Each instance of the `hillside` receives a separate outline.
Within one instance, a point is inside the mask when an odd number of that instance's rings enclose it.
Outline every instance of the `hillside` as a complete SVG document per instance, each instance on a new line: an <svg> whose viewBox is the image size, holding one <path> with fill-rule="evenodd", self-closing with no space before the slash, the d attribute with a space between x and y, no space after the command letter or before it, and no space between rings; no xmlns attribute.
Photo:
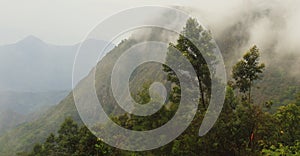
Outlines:
<svg viewBox="0 0 300 156"><path fill-rule="evenodd" d="M79 44L71 45L54 45L47 43L36 37L32 36L29 36L13 44L5 45L0 45L0 111L0 136L6 131L25 122L31 121L37 118L46 110L50 107L55 105L65 98L72 88L72 70L77 48L78 48ZM87 46L81 48L88 50L98 49L106 45L107 42L99 40L90 39L85 42ZM84 71L90 70L96 63L90 62L81 68ZM80 76L81 78L87 75L87 73L82 72ZM87 59L90 56L85 54L83 59ZM109 49L113 47L108 47Z"/></svg>
<svg viewBox="0 0 300 156"><path fill-rule="evenodd" d="M55 133L58 129L59 126L66 117L70 116L78 122L82 123L76 109L72 94L71 92L67 97L58 104L50 109L37 120L33 122L30 122L20 125L4 135L0 139L0 153L4 153L4 155L11 155L17 152L29 150L32 148L34 143L45 140L49 133ZM129 39L124 41L109 53L98 63L96 75L96 88L98 97L102 103L104 108L108 113L114 115L119 114L123 111L114 106L116 103L112 96L109 86L110 82L109 72L112 70L113 64L120 54L137 42L140 42L133 39ZM300 86L298 82L291 77L286 76L285 72L276 66L271 68L267 68L264 81L260 81L260 89L257 90L257 95L263 95L259 102L263 103L267 100L271 100L275 98L279 99L284 98L285 92L289 89L291 85ZM161 66L156 64L147 64L137 68L131 78L130 86L133 93L138 93L142 88L136 86L144 86L140 84L151 83L153 78L158 78L163 79L165 75L161 72L156 72L160 70ZM220 46L220 49L224 48L223 54L227 54L225 58L225 62L236 62L233 60L229 60L228 54L231 51L226 51L226 48ZM82 80L77 87L83 93L78 96L88 96L84 94L84 86L80 86L86 81ZM227 67L228 73L230 73L231 69ZM230 64L226 65L230 67ZM85 79L88 79L90 75Z"/></svg>
<svg viewBox="0 0 300 156"><path fill-rule="evenodd" d="M24 123L16 127L4 135L0 137L0 147L1 155L14 155L18 151L29 149L33 146L34 142L39 141L37 142L44 140L47 135L51 132L55 132L59 127L60 123L63 122L64 118L71 116L73 118L77 121L81 121L78 115L74 104L73 103L73 99L71 95L69 95L58 105L51 108L45 113L38 118L38 119L31 122Z"/></svg>
<svg viewBox="0 0 300 156"><path fill-rule="evenodd" d="M56 132L60 124L66 117L70 116L75 119L76 122L81 122L80 118L77 112L74 102L72 92L64 99L58 105L51 108L38 119L35 121L22 124L7 133L0 138L0 153L13 154L20 151L29 150L33 146L35 142L39 142L45 139L48 134ZM110 101L109 105L102 106L111 114L119 114L121 110L117 108L112 108L114 100L112 100L111 95L106 95L107 85L109 78L105 72L110 72L113 65L114 60L118 58L117 56L136 42L137 41L131 40L127 40L107 54L103 60L99 62L97 70L102 72L96 72L96 77L97 95L104 95L103 98L99 97L103 103L108 103L105 101ZM136 69L135 75L132 79L139 77L139 78L144 77L137 83L142 84L151 82L152 78L159 77L163 78L163 74L162 72L158 75L154 74L162 67L158 64L153 64L149 63ZM77 88L83 89L81 96L86 96L84 93L84 87L80 87L81 83L85 83L83 79L79 84ZM133 92L137 92L144 88L136 87L132 87ZM146 77L150 79L142 79Z"/></svg>
<svg viewBox="0 0 300 156"><path fill-rule="evenodd" d="M9 110L0 110L0 137L1 135L1 134L5 132L5 131L10 129L23 122L24 122L24 115L22 115L16 112Z"/></svg>

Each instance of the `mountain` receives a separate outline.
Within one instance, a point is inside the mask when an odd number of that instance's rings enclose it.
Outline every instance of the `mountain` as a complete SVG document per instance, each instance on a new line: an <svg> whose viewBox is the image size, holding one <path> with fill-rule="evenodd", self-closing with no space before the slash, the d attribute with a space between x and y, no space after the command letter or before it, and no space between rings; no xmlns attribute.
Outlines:
<svg viewBox="0 0 300 156"><path fill-rule="evenodd" d="M17 152L30 150L36 142L40 142L46 139L49 133L55 133L65 118L69 116L79 123L82 124L81 120L77 112L72 93L72 91L68 96L57 105L52 107L39 118L32 122L27 122L20 125L0 137L0 153L7 155L13 155ZM123 52L139 41L133 39L129 39L124 41L119 45L113 49L98 63L96 70L95 83L96 90L100 101L102 102L104 108L108 114L118 114L123 110L116 109L114 108L116 103L112 95L112 93L109 87L110 81L110 73L112 70L114 63ZM292 78L286 75L286 71L276 66L268 65L273 67L271 68L266 67L266 73L263 81L259 82L260 89L255 90L257 95L262 95L259 102L262 103L268 100L275 98L279 100L283 100L285 93L292 85L291 82L295 86L300 86L300 83ZM142 84L154 82L152 80L158 78L163 81L165 77L164 73L158 72L161 68L161 65L153 64L147 64L142 66L141 66L136 69L130 79L131 80L130 84L133 95L142 89ZM227 45L219 47L225 56L225 62L236 62L239 60L230 57L230 53L236 52L231 49L226 50L226 48L231 46L225 44L227 41L220 38L217 42L223 42L219 45ZM89 96L85 91L85 81L90 78L94 78L93 75L89 75L79 83L75 89L78 89L81 94L78 94L79 98ZM235 45L237 41L231 41L230 45ZM231 69L227 67L228 73L230 73ZM231 66L232 64L227 63L226 66Z"/></svg>
<svg viewBox="0 0 300 156"><path fill-rule="evenodd" d="M68 89L64 91L58 91L38 92L27 92L7 91L0 91L0 108L3 110L12 110L19 114L26 115L42 109L43 107L52 106L60 102L69 93Z"/></svg>
<svg viewBox="0 0 300 156"><path fill-rule="evenodd" d="M14 44L0 46L0 91L16 91L20 92L24 91L31 92L66 90L71 90L72 86L72 71L74 60L79 44L65 46L48 44L37 38L33 36L29 36L18 42ZM104 47L107 43L106 41L96 40L91 39L86 41L91 49L99 49ZM87 64L84 68L91 69L96 63L91 64Z"/></svg>
<svg viewBox="0 0 300 156"><path fill-rule="evenodd" d="M29 36L13 44L0 46L0 111L0 136L6 131L25 122L32 121L41 115L46 109L59 103L63 99L65 98L72 88L72 73L75 55L76 55L79 44L65 46L49 44L34 36ZM88 52L99 52L108 42L100 40L89 39L85 41L86 47L81 47ZM81 67L81 71L88 71L97 64L89 61L85 66ZM84 60L89 58L89 53L82 56ZM83 72L78 76L82 77L86 76L88 73ZM112 47L108 47L110 50Z"/></svg>
<svg viewBox="0 0 300 156"><path fill-rule="evenodd" d="M1 136L0 150L2 154L1 155L14 155L18 151L29 149L33 146L34 142L39 142L44 140L47 135L51 132L55 132L59 127L60 123L63 122L63 119L70 116L79 121L81 121L77 115L76 109L74 105L59 104L59 105L52 107L37 119L32 122L26 122L17 126L12 130L7 132L5 135ZM72 103L67 100L72 100L69 95L62 103ZM8 148L14 146L13 150Z"/></svg>
<svg viewBox="0 0 300 156"><path fill-rule="evenodd" d="M16 112L10 110L6 110L2 109L1 111L0 109L0 135L6 131L6 130L10 129L19 124L23 122L24 122L24 115L22 115Z"/></svg>
<svg viewBox="0 0 300 156"><path fill-rule="evenodd" d="M7 133L0 137L0 153L3 153L7 155L12 155L16 153L24 150L28 150L37 142L43 141L47 137L50 132L55 133L59 127L61 122L63 122L66 117L71 117L80 124L81 120L79 116L75 106L72 91L68 96L57 105L52 107L40 117L36 120L32 122L27 122L22 124L11 130ZM96 72L96 85L98 95L105 95L101 97L101 101L106 104L104 107L111 114L115 114L120 113L118 109L110 108L114 103L111 92L107 95L107 85L110 78L109 73L111 71L115 61L117 60L119 55L134 44L137 41L131 40L124 42L109 53L105 56L103 60L98 63L97 70L102 72ZM138 68L134 77L146 77L151 79L140 79L139 84L142 84L146 82L149 82L157 76L162 78L164 73L154 74L161 68L161 64L148 64ZM81 81L76 88L77 88L83 93L78 96L82 97L86 97L85 89L84 84L87 79L92 78L90 73L86 78ZM137 87L133 88L134 93L143 88ZM107 100L112 102L109 103L108 104ZM113 113L112 110L116 110Z"/></svg>
<svg viewBox="0 0 300 156"><path fill-rule="evenodd" d="M0 136L6 131L14 127L15 126L27 121L30 121L38 116L37 114L39 114L45 110L61 101L61 99L65 98L69 91L64 91L40 92L34 93L30 92L26 92L0 91L0 109L1 107L0 114Z"/></svg>

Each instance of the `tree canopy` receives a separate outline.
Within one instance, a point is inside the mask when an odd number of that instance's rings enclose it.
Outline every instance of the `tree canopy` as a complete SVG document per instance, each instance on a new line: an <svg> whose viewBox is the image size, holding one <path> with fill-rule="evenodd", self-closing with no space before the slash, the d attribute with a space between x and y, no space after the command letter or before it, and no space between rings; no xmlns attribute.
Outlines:
<svg viewBox="0 0 300 156"><path fill-rule="evenodd" d="M18 155L31 156L54 155L70 155L74 156L95 155L95 156L102 155L147 155L151 156L156 155L249 155L299 155L300 151L300 129L298 128L300 124L300 100L298 95L293 102L281 107L274 113L270 113L265 106L272 107L272 104L266 105L251 101L252 96L251 91L255 81L262 78L261 76L264 71L265 65L259 61L260 53L257 47L253 46L233 68L232 73L233 85L228 85L223 109L214 127L203 137L198 137L198 131L204 116L204 112L198 111L193 121L186 131L173 141L164 146L154 150L139 152L122 151L106 144L99 138L95 137L85 126L79 126L70 118L66 119L56 134L50 134L44 142L36 144L32 150L28 153L24 152ZM213 63L215 58L211 56L212 62L206 62L202 55L209 55L214 48L211 44L211 36L209 31L205 30L199 25L195 19L189 19L182 33L175 44L170 44L169 53L167 61L179 61L172 53L172 48L176 49L191 62L196 71L198 80L200 84L201 98L198 106L207 107L206 103L209 99L211 73L208 69L208 63ZM115 122L125 128L141 131L153 129L164 124L176 113L178 100L180 100L180 85L175 73L169 68L164 65L164 70L168 75L168 80L174 85L170 94L170 100L172 104L164 107L156 113L151 116L145 117L134 116L129 114L120 115L112 117ZM149 101L149 96L147 92L149 84L140 92L135 99L142 103ZM244 94L248 92L248 100L244 100L244 95L237 94L236 88L240 92Z"/></svg>

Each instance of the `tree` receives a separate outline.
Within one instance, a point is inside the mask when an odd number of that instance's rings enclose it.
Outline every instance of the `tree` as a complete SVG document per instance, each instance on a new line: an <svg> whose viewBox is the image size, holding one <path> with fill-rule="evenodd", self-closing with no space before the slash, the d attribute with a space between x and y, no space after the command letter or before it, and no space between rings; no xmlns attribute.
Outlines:
<svg viewBox="0 0 300 156"><path fill-rule="evenodd" d="M300 106L298 106L295 104L288 104L287 106L283 106L279 107L276 113L274 114L276 119L277 119L277 124L279 125L280 129L280 135L279 135L281 139L280 140L286 145L292 145L298 140L299 142L300 138L300 131L299 127L300 123Z"/></svg>
<svg viewBox="0 0 300 156"><path fill-rule="evenodd" d="M31 154L28 155L30 156L40 156L44 155L43 150L43 148L41 144L36 144L33 148L33 150Z"/></svg>
<svg viewBox="0 0 300 156"><path fill-rule="evenodd" d="M45 141L44 146L45 154L49 156L56 155L57 150L57 146L56 139L57 139L53 133L51 133L46 140L46 143Z"/></svg>
<svg viewBox="0 0 300 156"><path fill-rule="evenodd" d="M278 147L277 147L273 145L268 149L263 149L261 153L262 155L275 156L284 156L288 155L289 156L293 155L296 156L300 154L300 142L296 142L296 144L291 146L284 146L283 144L279 143Z"/></svg>
<svg viewBox="0 0 300 156"><path fill-rule="evenodd" d="M205 113L196 113L192 122L186 130L172 142L160 148L147 151L137 152L127 151L115 148L108 145L96 137L84 126L79 129L77 124L70 118L67 118L56 135L52 133L43 144L38 144L34 147L29 155L72 155L76 156L91 155L118 155L122 156L135 155L196 155L258 155L262 154L267 155L299 155L300 151L300 132L298 126L300 123L300 97L300 93L292 104L280 107L276 113L272 114L265 112L261 105L251 104L251 89L255 80L259 79L264 69L264 64L259 64L259 51L255 45L244 55L243 59L236 64L233 69L233 76L235 83L227 87L225 100L222 111L214 127L203 137L198 136L199 129ZM191 79L197 78L201 83L200 88L202 96L201 103L205 105L207 96L210 90L210 74L208 68L208 63L214 62L205 62L203 55L209 55L209 51L214 47L209 48L205 46L210 45L210 33L202 29L194 19L189 19L183 33L179 38L176 45L170 44L167 61L174 61L179 67L181 62L176 55L172 55L173 50L176 49L180 51L180 55L186 56L192 64L197 73L197 77ZM111 119L117 124L125 128L140 131L152 130L165 124L172 118L178 109L178 105L174 104L180 100L180 85L175 73L170 68L164 67L165 71L168 72L168 78L172 83L173 94L170 95L170 102L155 113L150 116L137 116L129 114L111 116ZM142 104L149 102L150 98L148 91L150 84L147 84L142 91L137 94L136 101ZM240 96L235 93L233 86L238 87L243 94L248 93L247 97L249 101L245 100L240 100ZM194 44L201 44L200 49L196 49ZM264 105L271 108L272 102L269 102ZM28 156L27 152L23 152L18 155ZM193 43L185 37L193 38ZM123 137L120 134L113 137ZM169 133L172 133L172 129L170 129Z"/></svg>
<svg viewBox="0 0 300 156"><path fill-rule="evenodd" d="M259 62L260 55L259 50L257 47L258 46L253 46L243 57L243 59L238 62L233 68L232 74L235 81L235 86L238 87L240 92L244 93L248 92L248 101L250 104L251 100L251 90L254 81L259 79L261 78L260 75L263 71L265 67L266 66L262 63L261 65Z"/></svg>
<svg viewBox="0 0 300 156"><path fill-rule="evenodd" d="M196 19L191 18L188 19L185 27L184 28L177 41L177 44L170 44L167 58L166 60L173 63L177 65L179 70L182 65L179 58L180 57L175 54L175 50L180 52L184 56L187 58L192 65L197 75L197 78L199 82L199 89L201 93L201 102L204 108L206 108L206 103L205 98L210 95L211 81L211 74L208 68L209 64L213 64L216 58L212 55L215 48L215 46L212 41L212 37L210 33L203 28L197 21ZM180 100L180 91L179 82L176 76L175 72L168 67L164 65L164 71L168 73L168 80L178 85L174 87L170 100L176 103ZM205 60L204 58L209 58L209 60Z"/></svg>
<svg viewBox="0 0 300 156"><path fill-rule="evenodd" d="M74 154L77 148L77 144L79 143L78 130L78 125L69 117L70 118L66 118L64 122L61 126L60 130L58 132L59 135L58 136L57 142L59 146L59 148L58 150L60 155L69 155Z"/></svg>

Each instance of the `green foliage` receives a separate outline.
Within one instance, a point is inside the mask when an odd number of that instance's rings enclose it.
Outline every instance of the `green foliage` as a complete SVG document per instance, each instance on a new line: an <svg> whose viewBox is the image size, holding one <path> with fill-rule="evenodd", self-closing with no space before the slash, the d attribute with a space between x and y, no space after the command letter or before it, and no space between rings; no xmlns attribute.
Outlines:
<svg viewBox="0 0 300 156"><path fill-rule="evenodd" d="M295 101L294 101L297 106L300 106L300 93L299 91L296 95Z"/></svg>
<svg viewBox="0 0 300 156"><path fill-rule="evenodd" d="M269 156L293 156L291 155L295 156L300 155L300 144L299 140L295 145L289 146L284 146L284 145L280 143L279 142L278 147L277 147L273 145L268 149L263 149L261 153L261 154Z"/></svg>
<svg viewBox="0 0 300 156"><path fill-rule="evenodd" d="M205 112L199 109L192 123L185 132L173 141L162 147L150 151L138 152L134 152L124 151L111 147L95 137L86 127L80 127L70 119L67 119L61 126L57 134L50 134L48 138L43 142L34 146L29 155L119 155L130 156L137 155L214 155L288 155L292 154L299 155L299 112L299 98L292 98L292 104L279 108L275 115L265 111L260 103L250 102L245 100L238 94L236 95L232 86L228 86L224 106L220 116L215 125L208 134L202 137L198 137L198 131ZM207 72L207 64L191 42L184 37L184 35L188 36L193 39L193 43L204 43L202 50L208 53L212 47L208 46L210 39L210 34L201 28L194 19L190 19L187 24L182 34L175 45L171 44L169 53L172 53L172 47L178 50L191 61L197 73L198 79L204 87L201 93L205 94L207 101L210 84L205 81L210 79ZM177 79L172 70L165 68L169 79L173 83L170 98L171 102L169 103L156 113L151 116L145 117L134 116L129 114L119 114L112 117L115 122L125 128L141 131L153 129L158 127L169 121L177 110L180 90L180 86ZM258 62L259 55L257 47L253 47L244 57L243 63L238 63L234 70L236 73L236 80L244 92L250 91L252 86L252 82L258 79L265 66ZM131 79L132 91L139 97L134 97L139 103L143 104L149 102L149 95L147 91L149 84L143 85L146 80L138 76L151 77L158 77L162 78L164 74L156 74L159 67L151 65L146 68L139 68ZM107 95L99 99L109 107L109 112L115 112L112 108L114 102L104 85L109 83L109 77L105 77L109 73L96 73L96 77L97 95ZM109 72L113 61L125 49L137 41L132 40L128 40L123 42L112 52L106 56L110 58L99 63L99 68L105 68L104 72ZM206 36L204 42L198 42L199 34ZM173 55L169 55L168 61L178 61ZM137 86L145 86L142 91L138 90ZM25 151L18 155L27 155ZM199 57L194 57L192 53L195 53ZM272 103L267 103L270 108ZM69 101L70 105L75 102ZM133 86L133 82L138 84ZM255 95L260 94L257 91Z"/></svg>
<svg viewBox="0 0 300 156"><path fill-rule="evenodd" d="M296 100L297 95L300 91L300 83L299 79L292 76L287 72L290 72L284 69L280 69L283 67L279 66L269 66L265 68L263 75L263 79L260 80L255 82L255 85L252 89L252 93L251 93L254 98L252 99L254 103L264 103L267 101L272 102L272 107L267 111L274 113L275 113L277 109L281 106L287 105L291 103L296 103L297 99Z"/></svg>
<svg viewBox="0 0 300 156"><path fill-rule="evenodd" d="M81 124L81 121L76 109L73 99L72 94L70 94L59 104L49 109L48 111L44 112L42 116L32 122L25 123L18 126L4 135L0 137L0 153L4 155L13 155L18 152L27 151L34 147L35 143L39 143L45 141L50 133L54 133L60 128L60 124L63 122L66 117L71 117L79 124Z"/></svg>
<svg viewBox="0 0 300 156"><path fill-rule="evenodd" d="M28 155L24 152L18 155L39 156L55 156L59 155L60 156L75 156L98 155L107 155L111 153L111 148L100 140L95 137L85 126L78 128L78 125L70 118L66 118L58 131L58 137L51 133L43 144L36 144L31 152Z"/></svg>
<svg viewBox="0 0 300 156"><path fill-rule="evenodd" d="M29 155L76 155L80 156L89 155L174 155L255 155L261 154L268 155L295 155L299 154L299 141L290 141L291 138L299 139L299 136L292 136L287 132L282 132L283 128L288 129L291 125L291 131L298 133L297 125L300 119L299 114L300 112L299 107L293 104L279 108L276 114L272 115L265 111L259 106L239 101L232 88L228 86L223 110L216 124L210 132L203 137L198 137L198 129L204 116L198 113L192 123L186 131L175 140L167 145L154 150L142 152L131 152L119 150L111 147L98 139L84 126L76 130L76 124L69 118L62 124L57 137L52 133L43 144L37 144ZM134 119L129 118L125 115L114 119L126 128L141 125L140 128L132 128L136 130L144 130L152 127L149 120L138 120L138 122L132 122ZM69 144L69 147L59 142L68 142L72 140L77 144ZM156 118L156 122L161 122L166 119ZM286 123L282 125L277 123L282 121L283 119ZM25 155L25 152L18 155ZM66 136L66 132L71 133ZM74 150L64 150L66 149L76 149ZM286 137L284 133L288 133ZM253 133L253 138L250 137ZM62 135L65 137L60 137Z"/></svg>
<svg viewBox="0 0 300 156"><path fill-rule="evenodd" d="M186 25L183 30L181 36L180 34L176 44L171 43L169 48L168 55L166 61L171 63L175 65L174 68L179 69L183 69L181 61L179 56L174 51L179 51L182 55L186 57L192 65L197 75L197 78L199 82L199 89L201 93L201 102L204 108L207 108L206 104L208 100L210 94L211 82L211 75L215 71L209 71L208 65L212 65L215 61L215 57L213 55L213 50L216 48L212 41L212 37L210 33L204 29L197 21L196 19L191 18L187 20ZM180 88L179 81L176 76L175 72L168 67L164 65L164 71L168 73L168 80L176 84L171 94L173 96L169 99L176 104L180 98ZM208 57L208 60L203 59Z"/></svg>
<svg viewBox="0 0 300 156"><path fill-rule="evenodd" d="M258 48L255 46L253 46L243 57L243 59L238 62L233 68L232 74L235 81L235 86L238 87L240 92L244 93L248 92L248 102L250 102L251 98L251 88L253 84L254 81L260 78L260 74L262 73L265 66L264 64L259 64L259 60L260 54Z"/></svg>
<svg viewBox="0 0 300 156"><path fill-rule="evenodd" d="M290 104L286 106L281 106L278 110L274 115L277 120L278 126L280 130L281 134L279 135L280 141L285 143L287 145L293 145L296 141L300 141L300 128L299 130L300 122L300 106L298 106L295 104Z"/></svg>
<svg viewBox="0 0 300 156"><path fill-rule="evenodd" d="M59 153L63 153L67 155L69 155L75 152L76 151L76 147L79 141L78 134L77 136L78 130L78 125L70 118L66 118L65 122L62 125L59 131L58 132L58 138L57 142L59 147L60 147Z"/></svg>

